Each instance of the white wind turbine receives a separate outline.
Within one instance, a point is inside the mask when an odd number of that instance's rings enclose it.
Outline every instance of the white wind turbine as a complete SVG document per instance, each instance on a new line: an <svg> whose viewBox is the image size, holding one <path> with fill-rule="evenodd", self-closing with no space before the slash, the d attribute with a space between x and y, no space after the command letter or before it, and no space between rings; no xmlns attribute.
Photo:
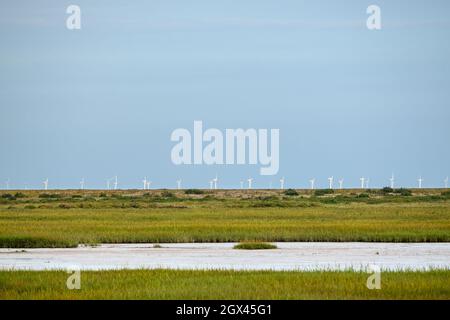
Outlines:
<svg viewBox="0 0 450 320"><path fill-rule="evenodd" d="M367 178L366 181L366 189L369 189L369 184L370 178Z"/></svg>
<svg viewBox="0 0 450 320"><path fill-rule="evenodd" d="M106 182L107 186L107 190L110 190L110 179L107 179Z"/></svg>
<svg viewBox="0 0 450 320"><path fill-rule="evenodd" d="M49 181L47 177L46 180L43 181L44 186L44 190L48 190L48 185Z"/></svg>
<svg viewBox="0 0 450 320"><path fill-rule="evenodd" d="M214 189L217 190L218 177L217 174L213 180L214 184Z"/></svg>
<svg viewBox="0 0 450 320"><path fill-rule="evenodd" d="M341 189L343 189L343 185L344 179L340 179L339 182L339 189L343 190Z"/></svg>
<svg viewBox="0 0 450 320"><path fill-rule="evenodd" d="M248 183L248 189L252 189L252 186L253 178L249 178L247 179Z"/></svg>
<svg viewBox="0 0 450 320"><path fill-rule="evenodd" d="M149 190L151 185L152 181L146 181L146 189Z"/></svg>
<svg viewBox="0 0 450 320"><path fill-rule="evenodd" d="M84 190L85 180L83 177L80 182L80 189L83 190Z"/></svg>
<svg viewBox="0 0 450 320"><path fill-rule="evenodd" d="M393 189L394 189L394 175L392 172L391 177L389 180L390 180L390 188Z"/></svg>
<svg viewBox="0 0 450 320"><path fill-rule="evenodd" d="M444 184L445 188L448 188L448 179L449 181L448 175L444 181Z"/></svg>
<svg viewBox="0 0 450 320"><path fill-rule="evenodd" d="M332 176L328 178L329 184L329 189L333 189L333 176Z"/></svg>
<svg viewBox="0 0 450 320"><path fill-rule="evenodd" d="M114 190L117 190L118 186L118 179L117 174L114 178Z"/></svg>
<svg viewBox="0 0 450 320"><path fill-rule="evenodd" d="M177 185L177 189L180 190L181 188L181 184L182 180L180 179L176 181Z"/></svg>
<svg viewBox="0 0 450 320"><path fill-rule="evenodd" d="M8 178L5 182L6 190L9 190L10 184L9 186L10 182L10 179Z"/></svg>
<svg viewBox="0 0 450 320"><path fill-rule="evenodd" d="M310 184L310 187L312 191L314 189L315 179L315 178L313 178L309 180Z"/></svg>
<svg viewBox="0 0 450 320"><path fill-rule="evenodd" d="M240 189L243 189L244 187L244 182L242 181L240 181Z"/></svg>
<svg viewBox="0 0 450 320"><path fill-rule="evenodd" d="M282 189L284 189L285 178L283 176L280 180L280 189L284 190Z"/></svg>
<svg viewBox="0 0 450 320"><path fill-rule="evenodd" d="M143 185L143 190L146 190L147 188L147 184L148 180L147 182L147 177L144 177L143 181L142 179Z"/></svg>
<svg viewBox="0 0 450 320"><path fill-rule="evenodd" d="M209 181L209 189L212 190L213 189L214 181L213 179Z"/></svg>
<svg viewBox="0 0 450 320"><path fill-rule="evenodd" d="M360 178L361 184L361 189L364 189L365 182L365 178L363 177Z"/></svg>
<svg viewBox="0 0 450 320"><path fill-rule="evenodd" d="M418 181L418 188L421 189L422 188L422 184L423 180L421 176L420 176L417 181Z"/></svg>

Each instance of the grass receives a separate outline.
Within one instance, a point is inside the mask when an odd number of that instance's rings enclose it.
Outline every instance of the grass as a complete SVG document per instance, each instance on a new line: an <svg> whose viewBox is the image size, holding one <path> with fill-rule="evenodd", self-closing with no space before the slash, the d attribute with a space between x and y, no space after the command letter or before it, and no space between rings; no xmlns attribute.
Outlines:
<svg viewBox="0 0 450 320"><path fill-rule="evenodd" d="M290 241L369 241L392 242L450 242L450 195L438 189L412 190L411 196L403 196L399 193L386 194L378 190L340 190L318 197L309 190L296 190L299 196L285 196L282 190L242 190L189 192L160 190L144 191L135 190L119 191L55 191L44 193L38 191L0 192L0 247L21 248L44 247L73 247L79 244L123 243L212 242L238 242L259 241L263 242Z"/></svg>
<svg viewBox="0 0 450 320"><path fill-rule="evenodd" d="M120 271L81 272L81 290L70 290L66 288L67 273L63 271L28 271L0 272L0 299L197 299L446 299L450 299L450 271L406 272L385 272L381 274L381 290L369 290L366 286L368 274L361 272L346 271L342 272L301 272L241 271L137 270L118 270Z"/></svg>
<svg viewBox="0 0 450 320"><path fill-rule="evenodd" d="M252 250L275 249L278 247L276 245L268 243L260 242L243 242L245 243L241 243L234 245L233 249Z"/></svg>

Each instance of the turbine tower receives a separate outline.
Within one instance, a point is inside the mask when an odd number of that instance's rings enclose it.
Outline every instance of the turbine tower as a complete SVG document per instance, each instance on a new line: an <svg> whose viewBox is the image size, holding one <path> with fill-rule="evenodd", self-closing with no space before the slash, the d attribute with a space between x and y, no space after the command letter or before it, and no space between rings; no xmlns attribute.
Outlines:
<svg viewBox="0 0 450 320"><path fill-rule="evenodd" d="M218 177L217 174L213 180L214 184L214 189L217 190Z"/></svg>
<svg viewBox="0 0 450 320"><path fill-rule="evenodd" d="M252 189L252 186L253 178L249 178L247 179L248 183L248 189Z"/></svg>
<svg viewBox="0 0 450 320"><path fill-rule="evenodd" d="M80 182L80 189L83 190L84 190L84 187L85 181L83 177Z"/></svg>
<svg viewBox="0 0 450 320"><path fill-rule="evenodd" d="M365 179L366 178L362 177L360 178L361 184L361 189L364 189Z"/></svg>
<svg viewBox="0 0 450 320"><path fill-rule="evenodd" d="M9 190L10 179L8 178L5 182L6 190Z"/></svg>
<svg viewBox="0 0 450 320"><path fill-rule="evenodd" d="M285 179L283 176L280 180L280 189L283 190L284 188Z"/></svg>
<svg viewBox="0 0 450 320"><path fill-rule="evenodd" d="M117 174L114 178L114 190L117 190L118 184L118 179Z"/></svg>
<svg viewBox="0 0 450 320"><path fill-rule="evenodd" d="M423 180L421 176L420 176L418 180L417 179L418 183L418 188L421 189L422 188L422 184Z"/></svg>
<svg viewBox="0 0 450 320"><path fill-rule="evenodd" d="M343 185L344 179L340 179L339 182L339 189L343 190L341 189L343 189Z"/></svg>
<svg viewBox="0 0 450 320"><path fill-rule="evenodd" d="M212 190L213 190L214 180L210 180L209 183L209 189Z"/></svg>
<svg viewBox="0 0 450 320"><path fill-rule="evenodd" d="M243 189L244 187L244 182L242 181L240 181L240 189Z"/></svg>
<svg viewBox="0 0 450 320"><path fill-rule="evenodd" d="M182 183L181 179L180 179L176 181L177 185L177 189L180 190L181 188L181 181Z"/></svg>
<svg viewBox="0 0 450 320"><path fill-rule="evenodd" d="M394 189L394 174L392 173L390 180L389 178L390 182L390 188L393 189Z"/></svg>
<svg viewBox="0 0 450 320"><path fill-rule="evenodd" d="M315 178L313 178L309 180L311 187L310 186L311 190L314 190Z"/></svg>
<svg viewBox="0 0 450 320"><path fill-rule="evenodd" d="M444 184L445 188L448 188L448 179L449 181L448 175L444 181Z"/></svg>
<svg viewBox="0 0 450 320"><path fill-rule="evenodd" d="M44 190L48 190L48 183L49 181L47 177L46 180L43 181L44 186Z"/></svg>
<svg viewBox="0 0 450 320"><path fill-rule="evenodd" d="M329 189L333 189L333 176L332 176L328 178L329 184Z"/></svg>
<svg viewBox="0 0 450 320"><path fill-rule="evenodd" d="M366 180L366 189L369 189L369 183L370 179L368 177Z"/></svg>
<svg viewBox="0 0 450 320"><path fill-rule="evenodd" d="M143 185L143 190L146 190L147 188L147 179L145 176L143 180L142 179Z"/></svg>
<svg viewBox="0 0 450 320"><path fill-rule="evenodd" d="M152 181L147 181L146 184L147 191L148 189L149 191Z"/></svg>
<svg viewBox="0 0 450 320"><path fill-rule="evenodd" d="M107 190L110 190L110 179L107 179L106 182L107 186Z"/></svg>

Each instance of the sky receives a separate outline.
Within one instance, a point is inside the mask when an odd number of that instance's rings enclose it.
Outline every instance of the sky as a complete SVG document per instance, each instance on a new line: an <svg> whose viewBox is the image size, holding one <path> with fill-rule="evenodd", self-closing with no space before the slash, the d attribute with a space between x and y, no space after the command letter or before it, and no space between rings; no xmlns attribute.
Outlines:
<svg viewBox="0 0 450 320"><path fill-rule="evenodd" d="M370 187L386 187L393 172L398 186L413 187L422 176L424 187L442 187L446 176L450 175L450 1L400 0L395 1L333 0L300 1L296 0L216 0L107 1L103 0L40 0L30 1L17 0L0 2L0 188L5 188L7 179L11 189L42 188L42 180L49 178L49 188L78 188L83 177L87 188L105 188L107 179L117 175L120 188L141 188L144 176L152 181L153 188L176 188L176 180L181 179L183 188L207 188L210 180L217 174L220 188L239 188L241 181L253 176L255 188L279 187L279 179L284 176L286 187L307 188L311 178L316 178L316 187L327 187L327 177L343 178L345 187L359 187L361 177L370 178ZM229 129L244 128L280 129L280 166L278 174L273 176L259 176L260 165L174 165L171 160L171 133L178 128L193 130L194 120L201 120L205 128ZM66 7L76 3L81 9L81 30L66 29ZM381 8L381 30L368 30L366 9L373 3Z"/></svg>

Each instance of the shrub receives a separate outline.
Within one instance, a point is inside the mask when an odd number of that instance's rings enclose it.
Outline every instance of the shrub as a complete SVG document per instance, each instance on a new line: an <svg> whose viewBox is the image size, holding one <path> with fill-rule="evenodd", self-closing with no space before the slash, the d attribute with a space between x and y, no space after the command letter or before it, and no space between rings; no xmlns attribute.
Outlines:
<svg viewBox="0 0 450 320"><path fill-rule="evenodd" d="M183 193L188 194L194 194L198 195L206 193L202 190L198 189L188 189Z"/></svg>
<svg viewBox="0 0 450 320"><path fill-rule="evenodd" d="M167 190L163 190L165 191L162 191L161 196L164 198L173 198L176 196L173 193Z"/></svg>
<svg viewBox="0 0 450 320"><path fill-rule="evenodd" d="M5 199L12 200L16 200L16 196L15 198L12 194L6 193L4 195L3 193L1 197Z"/></svg>
<svg viewBox="0 0 450 320"><path fill-rule="evenodd" d="M358 198L369 198L369 194L365 193L360 193L362 194L358 194L357 197Z"/></svg>
<svg viewBox="0 0 450 320"><path fill-rule="evenodd" d="M260 242L243 242L245 243L240 243L235 245L233 248L234 249L252 250L271 249L276 249L277 247L276 245L268 243Z"/></svg>
<svg viewBox="0 0 450 320"><path fill-rule="evenodd" d="M395 193L399 194L403 196L411 196L412 194L411 190L403 188L399 188L401 189L395 189L394 192Z"/></svg>
<svg viewBox="0 0 450 320"><path fill-rule="evenodd" d="M443 191L441 194L441 195L446 197L450 197L450 191Z"/></svg>
<svg viewBox="0 0 450 320"><path fill-rule="evenodd" d="M57 194L52 194L42 193L37 197L45 199L53 198L57 198L60 196Z"/></svg>
<svg viewBox="0 0 450 320"><path fill-rule="evenodd" d="M294 189L288 189L284 191L284 195L289 196L297 196L298 194L298 192Z"/></svg>
<svg viewBox="0 0 450 320"><path fill-rule="evenodd" d="M386 193L385 194L389 193L393 193L394 191L394 189L390 187L385 187L381 189L382 193Z"/></svg>
<svg viewBox="0 0 450 320"><path fill-rule="evenodd" d="M318 189L314 191L314 195L317 196L321 196L335 193L333 189Z"/></svg>
<svg viewBox="0 0 450 320"><path fill-rule="evenodd" d="M14 196L17 198L25 198L26 196L26 195L20 192L16 192Z"/></svg>

